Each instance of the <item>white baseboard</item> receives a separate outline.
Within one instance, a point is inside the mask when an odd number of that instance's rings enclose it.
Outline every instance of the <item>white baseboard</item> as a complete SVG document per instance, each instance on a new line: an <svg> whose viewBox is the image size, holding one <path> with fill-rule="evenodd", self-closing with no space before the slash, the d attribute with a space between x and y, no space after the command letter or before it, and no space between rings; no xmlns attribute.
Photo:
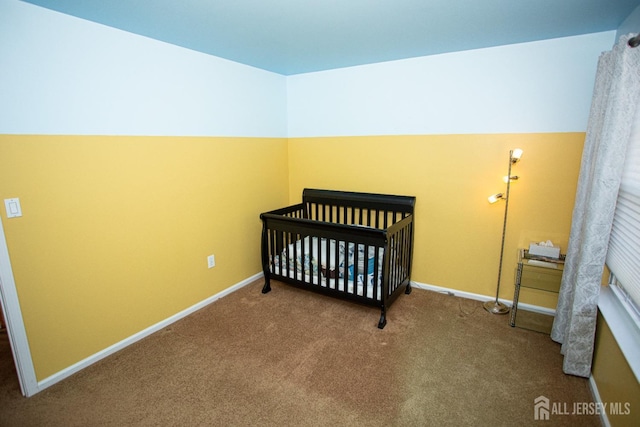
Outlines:
<svg viewBox="0 0 640 427"><path fill-rule="evenodd" d="M263 272L254 275L206 299L174 315L151 326L133 335L58 372L37 383L38 392L43 390L63 380L85 368L150 335L201 309L221 298L263 277ZM481 301L493 300L493 297L411 281L412 287L459 297ZM520 303L519 307L535 312L554 315L556 310L543 307ZM501 299L500 301L510 306L512 302Z"/></svg>
<svg viewBox="0 0 640 427"><path fill-rule="evenodd" d="M38 391L41 391L57 383L79 371L132 344L158 331L195 312L251 283L263 277L263 273L258 273L208 298L174 315L151 326L129 337L62 370L37 383Z"/></svg>
<svg viewBox="0 0 640 427"><path fill-rule="evenodd" d="M444 293L450 295L484 302L494 300L495 296L489 296L473 293L422 283L412 281L410 286L434 292ZM555 316L555 310L550 308L529 304L519 302L518 308L537 313ZM512 304L512 300L499 299L499 301L510 307Z"/></svg>
<svg viewBox="0 0 640 427"><path fill-rule="evenodd" d="M593 399L595 403L599 404L603 403L600 395L593 375L590 375L589 380L589 384ZM600 419L603 427L610 427L611 425L608 418L606 411L602 411L600 414Z"/></svg>

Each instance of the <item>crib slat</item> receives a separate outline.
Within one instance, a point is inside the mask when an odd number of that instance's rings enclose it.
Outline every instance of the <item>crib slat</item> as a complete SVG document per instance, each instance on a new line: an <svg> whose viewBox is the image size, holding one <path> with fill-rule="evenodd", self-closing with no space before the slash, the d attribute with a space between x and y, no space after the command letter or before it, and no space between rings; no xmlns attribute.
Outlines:
<svg viewBox="0 0 640 427"><path fill-rule="evenodd" d="M392 251L390 261L389 272L388 274L389 276L387 294L391 291L396 280L396 276L397 258L398 248L397 235L393 235L391 239L391 245Z"/></svg>
<svg viewBox="0 0 640 427"><path fill-rule="evenodd" d="M372 289L371 292L371 296L375 301L377 298L377 290L379 275L379 269L378 271L379 265L379 247L375 246L373 254L373 271L371 285Z"/></svg>
<svg viewBox="0 0 640 427"><path fill-rule="evenodd" d="M283 264L285 260L284 259L283 250L284 250L286 246L283 240L283 233L276 230L274 230L274 234L276 237L276 255L280 256L279 273L281 275L283 275Z"/></svg>
<svg viewBox="0 0 640 427"><path fill-rule="evenodd" d="M354 243L349 243L353 245L353 273L351 278L353 284L351 293L355 294L357 289L356 288L355 284L356 284L357 271L357 267L359 262L359 254L357 248L357 242L352 242Z"/></svg>
<svg viewBox="0 0 640 427"><path fill-rule="evenodd" d="M340 275L340 252L341 242L335 238L334 243L334 266L335 270L334 277L334 286L336 290L339 289L339 282L341 278Z"/></svg>
<svg viewBox="0 0 640 427"><path fill-rule="evenodd" d="M401 261L400 259L402 255L402 251L401 232L396 234L395 239L396 254L394 258L394 271L392 283L391 282L389 292L393 292L396 287L399 280L400 272L400 267Z"/></svg>
<svg viewBox="0 0 640 427"><path fill-rule="evenodd" d="M300 280L305 283L307 283L306 278L306 261L305 263L307 253L306 250L306 244L305 239L306 237L299 234L296 235L298 241L300 242L301 249L301 253L299 258L300 260L300 267L299 265L301 275ZM297 242L296 245L297 247Z"/></svg>
<svg viewBox="0 0 640 427"><path fill-rule="evenodd" d="M287 246L289 249L290 253L288 254L287 261L287 275L292 278L294 278L294 277L291 272L293 270L295 273L295 268L296 250L295 245L292 249L290 246L292 242L292 238L291 233L287 233ZM292 259L294 264L293 267L290 262Z"/></svg>
<svg viewBox="0 0 640 427"><path fill-rule="evenodd" d="M286 263L285 267L285 271L284 275L288 277L290 276L291 264L290 266L291 253L292 249L290 248L289 241L290 240L289 233L285 232L283 232L284 238L285 252L286 250L285 259Z"/></svg>
<svg viewBox="0 0 640 427"><path fill-rule="evenodd" d="M275 231L267 230L267 244L268 248L267 253L269 261L269 266L274 273L276 273L275 264L276 249L275 248Z"/></svg>
<svg viewBox="0 0 640 427"><path fill-rule="evenodd" d="M293 249L293 267L292 272L290 277L297 279L297 258L298 260L297 251L297 245L295 245L295 239L292 233L289 233L289 245L292 245ZM288 269L291 271L291 268Z"/></svg>
<svg viewBox="0 0 640 427"><path fill-rule="evenodd" d="M329 276L328 278L330 264L327 251L328 247L328 239L322 238L323 239L318 238L319 242L318 247L318 256L317 267L318 273L317 275L318 279L317 283L319 286L328 287L329 283ZM323 258L322 251L324 251L324 256Z"/></svg>
<svg viewBox="0 0 640 427"><path fill-rule="evenodd" d="M362 276L362 294L358 293L358 295L366 296L365 290L366 288L366 281L368 269L368 247L369 247L366 243L363 248L362 259L363 257L362 263L362 267L357 278L358 279ZM360 262L357 266L360 267Z"/></svg>
<svg viewBox="0 0 640 427"><path fill-rule="evenodd" d="M282 253L281 257L284 259L281 259L280 267L281 271L281 275L285 276L288 275L285 271L289 268L288 264L289 250L286 236L286 232L282 231L278 233L281 243Z"/></svg>
<svg viewBox="0 0 640 427"><path fill-rule="evenodd" d="M408 242L408 235L406 227L401 230L402 236L402 245L401 268L401 276L400 281L404 280L406 274L407 268L407 260L408 250L407 246Z"/></svg>
<svg viewBox="0 0 640 427"><path fill-rule="evenodd" d="M405 271L405 257L407 252L405 247L406 237L404 228L400 233L401 248L401 252L399 257L398 268L398 279L395 286L394 290L398 288L404 279Z"/></svg>
<svg viewBox="0 0 640 427"><path fill-rule="evenodd" d="M323 241L324 240L320 238L316 238L316 245L317 255L316 262L317 268L315 274L315 284L322 286L322 257L321 246ZM313 250L312 253L313 255ZM313 278L312 281L313 283Z"/></svg>

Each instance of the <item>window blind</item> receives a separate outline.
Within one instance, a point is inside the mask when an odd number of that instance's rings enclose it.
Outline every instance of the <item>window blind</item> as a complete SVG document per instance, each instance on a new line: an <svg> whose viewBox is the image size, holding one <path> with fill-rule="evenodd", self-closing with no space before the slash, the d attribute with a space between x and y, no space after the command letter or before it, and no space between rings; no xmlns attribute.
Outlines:
<svg viewBox="0 0 640 427"><path fill-rule="evenodd" d="M614 276L616 285L622 288L637 310L640 308L640 105L637 106L631 131L630 138L624 165L620 189L619 191L607 256L607 265Z"/></svg>

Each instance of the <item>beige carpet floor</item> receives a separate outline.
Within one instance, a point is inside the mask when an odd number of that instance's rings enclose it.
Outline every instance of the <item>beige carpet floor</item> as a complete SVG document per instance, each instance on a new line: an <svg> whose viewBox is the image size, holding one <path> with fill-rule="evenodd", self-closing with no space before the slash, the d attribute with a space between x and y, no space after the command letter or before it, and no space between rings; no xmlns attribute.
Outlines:
<svg viewBox="0 0 640 427"><path fill-rule="evenodd" d="M262 280L247 286L28 399L21 396L9 352L6 333L0 333L0 426L522 426L561 425L598 426L601 421L595 416L553 414L548 422L534 420L534 399L542 395L571 409L574 402L592 402L587 379L562 374L560 348L545 334L508 326L508 316L490 315L479 302L418 289L409 295L401 295L388 312L388 323L384 330L377 329L379 310L315 294L275 282L271 294L261 295Z"/></svg>

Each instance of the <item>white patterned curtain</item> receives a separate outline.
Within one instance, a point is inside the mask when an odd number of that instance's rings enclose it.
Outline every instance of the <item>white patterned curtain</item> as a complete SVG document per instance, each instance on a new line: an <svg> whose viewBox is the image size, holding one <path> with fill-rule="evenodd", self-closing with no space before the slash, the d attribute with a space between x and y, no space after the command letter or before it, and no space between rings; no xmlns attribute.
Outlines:
<svg viewBox="0 0 640 427"><path fill-rule="evenodd" d="M627 44L632 35L621 37L612 50L600 56L582 159L565 266L551 339L562 344L561 352L564 356L563 369L565 373L585 377L590 377L595 333L598 298L620 181L635 111L640 100L640 47L632 48Z"/></svg>

